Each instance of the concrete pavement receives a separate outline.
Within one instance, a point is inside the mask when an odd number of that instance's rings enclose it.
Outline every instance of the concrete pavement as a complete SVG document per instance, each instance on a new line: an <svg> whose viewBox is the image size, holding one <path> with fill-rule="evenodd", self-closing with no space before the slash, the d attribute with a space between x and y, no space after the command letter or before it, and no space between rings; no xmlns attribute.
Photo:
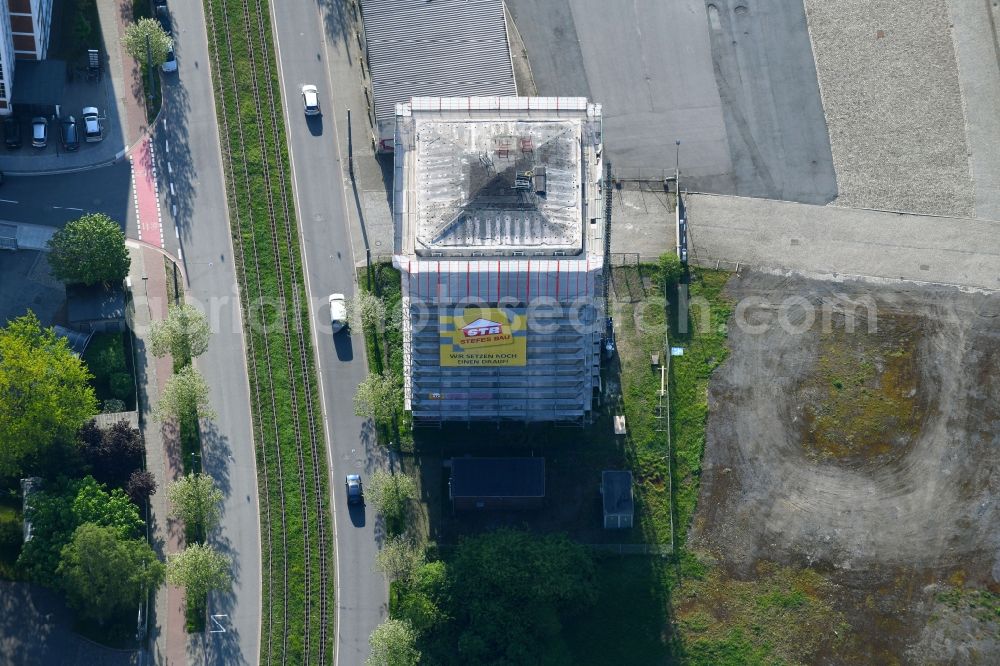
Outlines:
<svg viewBox="0 0 1000 666"><path fill-rule="evenodd" d="M375 190L382 186L381 172L364 131L367 124L358 54L352 48L354 13L348 3L330 1L316 6L306 2L272 5L295 190L301 241L305 255L306 287L312 303L324 303L331 291L356 292L355 265L364 262L364 233L358 213L360 200L345 168L348 144L345 109L352 107L357 154L355 165ZM363 337L339 335L335 343L329 323L329 311L324 307L310 310L323 396L324 421L331 465L331 487L336 531L337 566L337 663L351 666L363 664L368 656L368 636L387 614L387 586L383 577L372 569L379 544L379 530L374 516L362 507L349 510L341 485L344 474L358 471L365 479L384 458L365 420L353 414L354 390L368 373ZM300 89L304 83L318 84L323 116L307 120L302 113Z"/></svg>
<svg viewBox="0 0 1000 666"><path fill-rule="evenodd" d="M152 418L151 409L156 403L165 384L173 374L171 357L154 358L145 341L152 322L164 320L169 305L164 255L148 245L129 241L129 253L132 261L130 271L134 306L131 324L136 337L136 366L142 418L142 428L146 446L147 469L154 474L158 490L151 498L149 524L152 534L152 545L162 559L184 548L183 526L169 517L169 504L166 497L167 486L182 475L181 449L177 429L173 423L159 423ZM149 653L153 663L180 666L187 662L186 653L185 612L183 590L165 584L157 590L149 640Z"/></svg>
<svg viewBox="0 0 1000 666"><path fill-rule="evenodd" d="M935 283L1000 291L1000 221L927 216L710 195L689 195L688 200L691 257L696 261L710 264L717 260L760 268L787 270L817 276L862 277Z"/></svg>

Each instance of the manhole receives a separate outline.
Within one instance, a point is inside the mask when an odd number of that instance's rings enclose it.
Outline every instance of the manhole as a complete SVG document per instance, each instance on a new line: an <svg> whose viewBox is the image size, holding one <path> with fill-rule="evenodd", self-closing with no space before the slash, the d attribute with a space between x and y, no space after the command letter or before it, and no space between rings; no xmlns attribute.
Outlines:
<svg viewBox="0 0 1000 666"><path fill-rule="evenodd" d="M790 240L792 246L797 246L801 244L801 243L800 239L796 239L794 238Z"/></svg>
<svg viewBox="0 0 1000 666"><path fill-rule="evenodd" d="M734 9L734 13L738 15L743 15L748 13L748 7L744 5L737 5Z"/></svg>

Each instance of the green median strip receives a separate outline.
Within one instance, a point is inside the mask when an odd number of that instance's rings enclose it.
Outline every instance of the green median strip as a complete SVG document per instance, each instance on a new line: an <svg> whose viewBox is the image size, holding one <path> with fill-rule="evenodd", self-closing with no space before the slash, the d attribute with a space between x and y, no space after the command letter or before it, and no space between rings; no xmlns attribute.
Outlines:
<svg viewBox="0 0 1000 666"><path fill-rule="evenodd" d="M332 525L328 504L327 474L320 409L296 225L291 203L290 178L280 181L279 174L290 174L267 4L249 3L249 26L241 0L204 0L234 245L247 343L261 510L263 602L260 663L294 663L330 661L333 640ZM320 611L322 587L319 522L325 523L326 590L328 614L324 629ZM267 45L266 53L261 49L258 20L263 19ZM311 425L306 414L309 392L315 417ZM310 446L310 431L319 444L315 453ZM302 305L292 308L293 294ZM275 131L270 114L277 114ZM297 334L297 323L301 323L303 336ZM287 215L282 197L289 201Z"/></svg>

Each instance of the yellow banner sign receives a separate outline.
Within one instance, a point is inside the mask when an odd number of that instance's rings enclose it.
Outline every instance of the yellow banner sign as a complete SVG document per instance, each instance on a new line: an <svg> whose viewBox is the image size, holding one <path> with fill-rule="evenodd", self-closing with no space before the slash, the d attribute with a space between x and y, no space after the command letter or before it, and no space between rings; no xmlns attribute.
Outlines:
<svg viewBox="0 0 1000 666"><path fill-rule="evenodd" d="M487 367L526 366L526 316L495 308L484 308L469 306L451 315L441 315L439 319L440 341L440 364L444 367Z"/></svg>

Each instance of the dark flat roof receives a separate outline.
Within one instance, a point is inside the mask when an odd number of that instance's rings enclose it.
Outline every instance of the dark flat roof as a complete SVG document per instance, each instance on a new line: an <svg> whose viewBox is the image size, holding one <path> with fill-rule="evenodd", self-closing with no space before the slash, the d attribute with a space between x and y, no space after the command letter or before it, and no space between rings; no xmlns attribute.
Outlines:
<svg viewBox="0 0 1000 666"><path fill-rule="evenodd" d="M106 286L99 283L94 285L67 285L66 289L68 302L67 309L68 319L71 325L77 322L84 322L123 319L125 315L126 301L123 287L119 285Z"/></svg>
<svg viewBox="0 0 1000 666"><path fill-rule="evenodd" d="M463 458L452 458L451 493L452 498L465 497L545 497L545 459L540 457L489 458Z"/></svg>
<svg viewBox="0 0 1000 666"><path fill-rule="evenodd" d="M62 104L67 70L65 61L49 59L36 61L30 60L18 60L16 66L16 73L11 105L44 106Z"/></svg>
<svg viewBox="0 0 1000 666"><path fill-rule="evenodd" d="M602 489L604 514L620 514L624 513L631 514L635 511L632 492L632 473L628 471L602 471Z"/></svg>

